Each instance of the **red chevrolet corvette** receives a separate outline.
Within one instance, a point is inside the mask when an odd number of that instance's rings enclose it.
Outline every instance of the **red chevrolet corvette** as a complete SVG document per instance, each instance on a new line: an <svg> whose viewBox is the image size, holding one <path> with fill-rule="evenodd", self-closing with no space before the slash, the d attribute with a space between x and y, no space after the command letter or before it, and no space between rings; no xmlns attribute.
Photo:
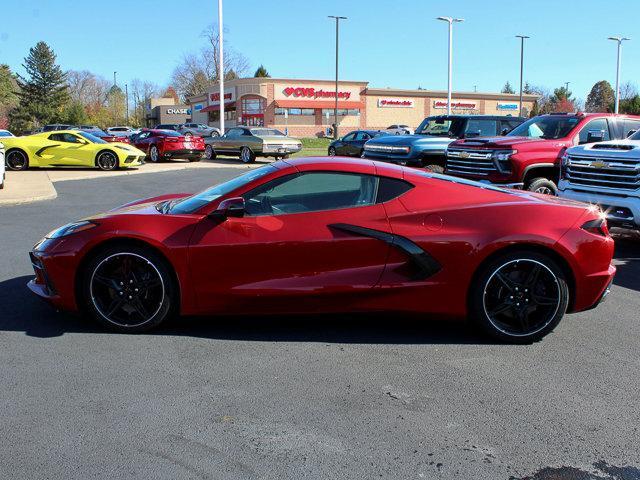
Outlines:
<svg viewBox="0 0 640 480"><path fill-rule="evenodd" d="M131 142L137 148L143 151L147 154L147 159L153 162L158 162L164 159L179 158L187 159L191 162L195 162L200 161L204 154L205 150L205 144L202 137L194 136L185 136L175 131L169 130L143 129L140 133L131 137Z"/></svg>
<svg viewBox="0 0 640 480"><path fill-rule="evenodd" d="M106 326L122 332L140 332L156 326L175 313L191 315L333 312L404 311L451 317L469 317L490 334L505 341L520 343L537 340L551 331L566 313L594 308L608 292L616 269L611 264L614 245L601 211L586 205L528 192L501 189L470 181L366 160L340 159L333 157L279 161L253 170L194 195L174 194L138 201L54 230L34 247L31 256L36 275L28 287L60 309L84 312Z"/></svg>

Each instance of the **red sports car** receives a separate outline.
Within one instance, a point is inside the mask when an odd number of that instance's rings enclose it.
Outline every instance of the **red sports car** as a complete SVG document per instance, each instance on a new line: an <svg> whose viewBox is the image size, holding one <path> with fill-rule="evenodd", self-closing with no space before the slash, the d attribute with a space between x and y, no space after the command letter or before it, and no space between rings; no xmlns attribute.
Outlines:
<svg viewBox="0 0 640 480"><path fill-rule="evenodd" d="M138 332L155 327L174 313L185 315L397 311L452 317L469 317L489 333L505 341L522 343L537 340L553 330L565 313L594 308L607 294L616 269L611 264L614 245L602 213L592 206L533 193L500 189L471 181L372 161L334 157L287 160L266 165L193 195L174 194L138 201L53 230L32 249L31 256L36 275L28 287L61 309L84 312L106 326L122 332Z"/></svg>
<svg viewBox="0 0 640 480"><path fill-rule="evenodd" d="M147 153L146 158L152 162L157 162L163 159L179 158L183 158L187 159L191 162L197 162L203 157L205 149L205 143L203 137L193 136L184 136L176 131L168 130L144 129L139 134L132 136L131 141L135 147Z"/></svg>

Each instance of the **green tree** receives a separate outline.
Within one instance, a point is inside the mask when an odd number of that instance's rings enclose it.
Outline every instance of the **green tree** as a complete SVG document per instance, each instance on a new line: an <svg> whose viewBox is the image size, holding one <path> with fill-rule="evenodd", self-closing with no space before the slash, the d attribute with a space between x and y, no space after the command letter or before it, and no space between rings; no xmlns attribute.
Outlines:
<svg viewBox="0 0 640 480"><path fill-rule="evenodd" d="M17 94L18 90L18 87L15 75L10 70L9 66L2 64L4 65L0 65L0 128L5 129L8 127L9 117L9 113L18 103L19 99Z"/></svg>
<svg viewBox="0 0 640 480"><path fill-rule="evenodd" d="M602 80L594 84L586 100L585 108L587 112L607 112L612 111L611 106L614 102L615 98L615 94L613 89L608 81Z"/></svg>
<svg viewBox="0 0 640 480"><path fill-rule="evenodd" d="M515 94L515 91L511 85L509 81L507 81L503 87L501 91L501 93L508 94Z"/></svg>
<svg viewBox="0 0 640 480"><path fill-rule="evenodd" d="M523 90L523 94L534 94L536 93L535 88L531 86L529 82L525 81L524 83Z"/></svg>
<svg viewBox="0 0 640 480"><path fill-rule="evenodd" d="M56 55L45 42L41 41L31 48L23 66L26 72L26 76L18 75L19 97L19 106L12 111L11 122L16 124L22 129L29 129L43 124L61 121L69 98L66 75L56 63Z"/></svg>
<svg viewBox="0 0 640 480"><path fill-rule="evenodd" d="M63 117L64 117L64 122L73 125L78 125L88 123L88 116L86 111L84 107L81 102L75 100L68 103L65 109Z"/></svg>
<svg viewBox="0 0 640 480"><path fill-rule="evenodd" d="M269 73L263 65L260 65L257 69L254 74L254 77L258 78L259 77L270 77Z"/></svg>
<svg viewBox="0 0 640 480"><path fill-rule="evenodd" d="M622 98L619 103L619 113L638 115L640 114L640 95L637 94L629 98ZM613 110L613 102L611 105L611 110Z"/></svg>

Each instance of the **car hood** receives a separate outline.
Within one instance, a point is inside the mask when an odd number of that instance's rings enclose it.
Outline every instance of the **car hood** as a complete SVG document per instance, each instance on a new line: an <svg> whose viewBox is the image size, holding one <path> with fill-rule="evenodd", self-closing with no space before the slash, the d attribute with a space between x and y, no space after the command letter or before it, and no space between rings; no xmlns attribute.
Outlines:
<svg viewBox="0 0 640 480"><path fill-rule="evenodd" d="M562 139L552 140L537 138L514 136L499 136L497 137L486 137L462 139L457 140L451 144L451 147L462 147L466 146L470 147L487 148L507 148L517 145L525 148L529 145L533 146L553 142L562 142Z"/></svg>
<svg viewBox="0 0 640 480"><path fill-rule="evenodd" d="M625 140L614 140L572 147L567 150L567 154L572 155L579 155L589 157L605 157L608 159L614 158L629 159L640 159L640 141L624 139Z"/></svg>
<svg viewBox="0 0 640 480"><path fill-rule="evenodd" d="M406 146L422 144L426 145L431 144L448 144L454 140L448 137L424 135L414 134L416 135L390 135L377 138L368 141L367 144L372 145Z"/></svg>
<svg viewBox="0 0 640 480"><path fill-rule="evenodd" d="M155 207L157 204L163 201L184 198L192 194L186 193L173 193L149 198L141 199L122 205L110 210L84 218L84 220L96 220L102 218L118 215L145 214L160 214Z"/></svg>

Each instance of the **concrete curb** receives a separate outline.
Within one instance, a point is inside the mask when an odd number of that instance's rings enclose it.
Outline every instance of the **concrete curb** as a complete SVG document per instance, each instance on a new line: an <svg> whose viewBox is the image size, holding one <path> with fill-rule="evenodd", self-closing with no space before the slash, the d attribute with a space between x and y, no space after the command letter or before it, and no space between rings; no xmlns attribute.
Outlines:
<svg viewBox="0 0 640 480"><path fill-rule="evenodd" d="M18 205L53 199L57 198L57 192L48 176L46 171L29 171L25 172L6 172L5 188L0 191L0 206L5 206Z"/></svg>

